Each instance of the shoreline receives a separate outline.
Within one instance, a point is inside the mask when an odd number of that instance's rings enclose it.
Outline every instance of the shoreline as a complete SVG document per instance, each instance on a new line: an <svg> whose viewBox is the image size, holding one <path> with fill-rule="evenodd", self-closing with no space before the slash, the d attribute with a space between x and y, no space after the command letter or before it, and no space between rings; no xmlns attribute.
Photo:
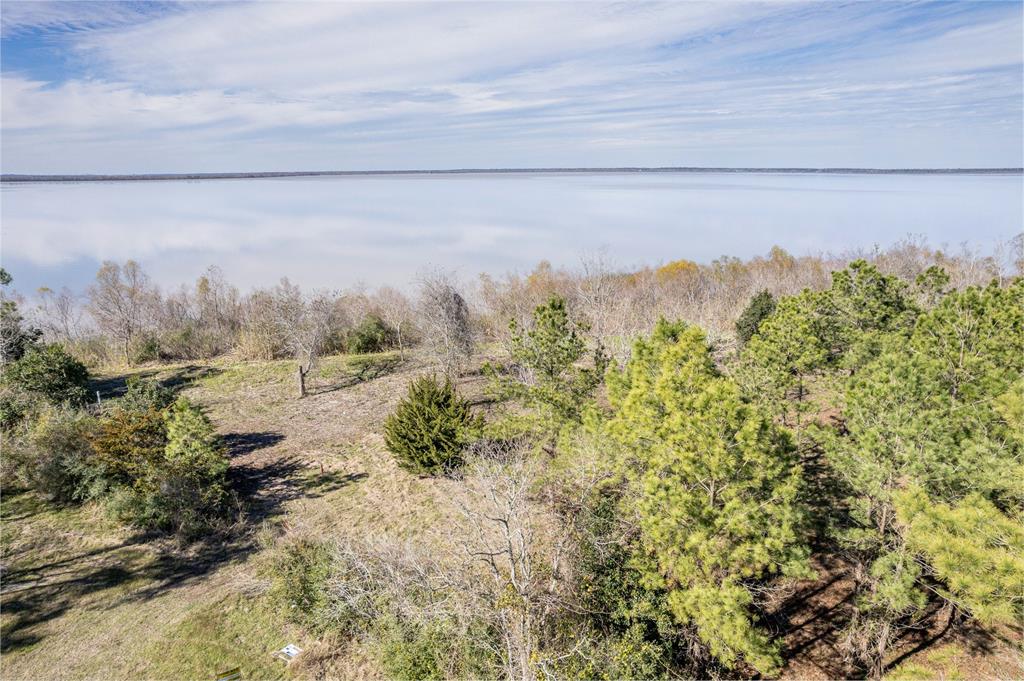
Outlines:
<svg viewBox="0 0 1024 681"><path fill-rule="evenodd" d="M1024 175L1024 168L947 168L925 169L827 168L776 168L690 167L608 167L604 168L491 168L442 169L370 170L232 172L188 173L104 174L0 174L0 183L130 182L163 181L187 181L233 179L260 179L306 177L363 177L386 176L566 174L800 174L819 175L824 174L849 175Z"/></svg>

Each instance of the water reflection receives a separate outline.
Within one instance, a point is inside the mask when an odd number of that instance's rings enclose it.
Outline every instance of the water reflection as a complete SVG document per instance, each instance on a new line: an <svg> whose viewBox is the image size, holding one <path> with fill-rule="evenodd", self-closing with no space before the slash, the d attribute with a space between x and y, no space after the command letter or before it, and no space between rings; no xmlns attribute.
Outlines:
<svg viewBox="0 0 1024 681"><path fill-rule="evenodd" d="M455 268L464 275L529 268L541 259L572 266L584 251L606 246L620 264L651 263L684 257L705 262L723 254L747 256L765 252L775 243L800 253L890 244L908 234L924 235L934 245L965 242L984 248L1021 232L1023 194L1021 176L765 175L681 174L649 175L607 174L567 175L515 175L344 177L155 182L6 185L2 186L3 264L16 275L19 290L30 291L41 285L84 287L102 259L138 259L160 284L172 285L194 278L208 264L219 263L230 279L245 288L286 276L307 286L345 287L356 282L408 284L424 264Z"/></svg>

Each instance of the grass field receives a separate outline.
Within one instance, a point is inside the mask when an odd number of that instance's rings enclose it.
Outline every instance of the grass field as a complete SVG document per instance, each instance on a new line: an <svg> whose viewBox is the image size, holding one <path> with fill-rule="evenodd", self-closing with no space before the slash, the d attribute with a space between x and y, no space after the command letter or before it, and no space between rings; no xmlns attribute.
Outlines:
<svg viewBox="0 0 1024 681"><path fill-rule="evenodd" d="M171 540L138 535L110 521L98 507L56 508L28 492L7 493L1 501L0 547L3 551L2 632L2 678L7 679L213 679L218 671L240 666L245 679L314 678L365 678L379 675L368 650L315 639L287 621L265 593L268 585L262 569L270 537L285 527L356 537L390 536L436 545L450 540L460 521L456 503L463 493L458 480L418 478L399 469L384 449L380 426L412 378L425 370L414 359L401 363L395 354L326 358L310 382L310 396L296 399L293 362L217 362L134 370L168 381L204 407L229 447L232 484L244 502L235 531L182 546ZM849 608L842 566L822 569L819 581L800 586L798 604L785 614L787 648L793 657L786 674L794 678L824 678L835 671L836 642L822 632ZM1019 631L964 639L939 636L915 653L913 641L896 652L898 678L1011 678L1024 674L1014 647L1019 644ZM95 384L103 399L111 399L124 387L125 372L100 372ZM307 651L289 666L271 657L273 652L289 642ZM460 380L459 391L473 399L483 394L483 378L473 375Z"/></svg>

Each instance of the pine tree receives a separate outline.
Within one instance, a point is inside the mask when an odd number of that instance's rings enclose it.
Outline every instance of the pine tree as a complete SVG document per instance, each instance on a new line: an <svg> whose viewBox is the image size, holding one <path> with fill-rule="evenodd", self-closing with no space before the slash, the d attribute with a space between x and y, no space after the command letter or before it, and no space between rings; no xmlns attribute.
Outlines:
<svg viewBox="0 0 1024 681"><path fill-rule="evenodd" d="M745 345L757 332L762 322L773 313L776 307L776 301L773 295L767 290L763 290L753 296L735 324L735 328L738 341L741 345Z"/></svg>
<svg viewBox="0 0 1024 681"><path fill-rule="evenodd" d="M783 298L773 313L760 324L759 330L744 347L736 374L745 395L767 406L775 413L780 414L787 425L799 425L806 410L807 383L810 376L826 366L829 356L821 321L822 294L806 291L800 295Z"/></svg>
<svg viewBox="0 0 1024 681"><path fill-rule="evenodd" d="M807 574L807 552L799 530L802 515L797 498L803 480L789 438L757 408L743 400L736 385L716 372L704 335L694 327L660 321L650 340L638 340L625 370L608 374L608 393L614 412L606 431L626 449L625 470L632 491L623 505L623 512L635 516L644 552L635 559L649 588L666 590L669 609L679 622L693 626L713 656L729 668L744 660L766 675L776 671L780 663L777 647L757 624L751 608L755 600L752 583L778 573Z"/></svg>
<svg viewBox="0 0 1024 681"><path fill-rule="evenodd" d="M564 299L553 295L547 303L536 308L533 314L533 327L523 334L514 321L510 322L512 363L519 371L519 376L511 379L493 367L487 367L497 394L504 398L518 399L536 410L545 430L555 429L565 424L580 424L585 405L590 402L594 391L602 379L608 360L600 345L592 352L590 366L578 366L579 362L587 355L587 345L584 335L589 329L585 324L572 320L569 316Z"/></svg>
<svg viewBox="0 0 1024 681"><path fill-rule="evenodd" d="M150 483L156 491L161 525L166 525L178 532L188 532L200 527L211 517L217 514L227 497L225 476L229 465L218 436L209 420L199 408L182 398L171 406L165 416L167 427L167 442L161 463L149 471Z"/></svg>
<svg viewBox="0 0 1024 681"><path fill-rule="evenodd" d="M950 594L984 593L989 588L976 582L981 574L968 563L954 559L956 544L991 563L1000 561L981 546L967 547L973 513L1004 513L1002 522L1019 523L1024 505L1024 475L1022 438L1014 433L1020 426L1020 383L1024 368L1024 280L1009 287L972 288L945 296L937 306L920 316L909 339L896 332L884 353L848 380L843 417L846 434L826 440L830 463L854 493L848 502L850 525L839 537L862 564L857 634L863 659L874 677L881 675L885 651L899 623L925 604L921 565L951 585ZM950 540L945 550L934 544L940 536Z"/></svg>
<svg viewBox="0 0 1024 681"><path fill-rule="evenodd" d="M481 420L473 415L467 402L458 397L450 380L440 384L435 377L427 376L415 380L410 386L409 393L384 423L385 446L395 455L399 465L412 473L434 475L447 472L460 465L462 453L481 426Z"/></svg>
<svg viewBox="0 0 1024 681"><path fill-rule="evenodd" d="M903 528L909 550L925 559L933 576L946 585L942 596L962 610L988 625L1017 623L1024 606L1024 517L1007 515L982 495L973 493L954 504L935 503L921 487L914 486L897 494L895 503L898 519Z"/></svg>

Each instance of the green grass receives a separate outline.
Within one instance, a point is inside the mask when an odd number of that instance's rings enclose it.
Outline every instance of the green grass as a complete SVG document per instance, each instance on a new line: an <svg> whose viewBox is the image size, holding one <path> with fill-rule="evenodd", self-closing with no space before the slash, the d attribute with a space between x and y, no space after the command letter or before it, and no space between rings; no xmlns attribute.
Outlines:
<svg viewBox="0 0 1024 681"><path fill-rule="evenodd" d="M903 663L885 676L886 681L961 681L966 677L957 666L957 660L964 652L961 647L954 644L949 644L926 652L918 656L914 660Z"/></svg>
<svg viewBox="0 0 1024 681"><path fill-rule="evenodd" d="M237 667L241 669L243 680L287 678L286 663L271 656L289 642L304 647L301 640L297 639L294 627L286 623L266 596L247 597L240 595L230 595L214 602L197 606L164 637L150 645L143 653L143 658L150 661L144 677L151 679L213 679L217 673Z"/></svg>
<svg viewBox="0 0 1024 681"><path fill-rule="evenodd" d="M286 386L290 389L296 384L296 360L273 360L236 363L225 366L216 366L217 370L198 380L199 385L217 393L226 394L249 388L265 386ZM362 376L373 375L374 370L385 371L389 365L397 362L398 354L394 352L372 354L327 356L320 358L317 367L307 381L310 386L335 381L352 380Z"/></svg>

